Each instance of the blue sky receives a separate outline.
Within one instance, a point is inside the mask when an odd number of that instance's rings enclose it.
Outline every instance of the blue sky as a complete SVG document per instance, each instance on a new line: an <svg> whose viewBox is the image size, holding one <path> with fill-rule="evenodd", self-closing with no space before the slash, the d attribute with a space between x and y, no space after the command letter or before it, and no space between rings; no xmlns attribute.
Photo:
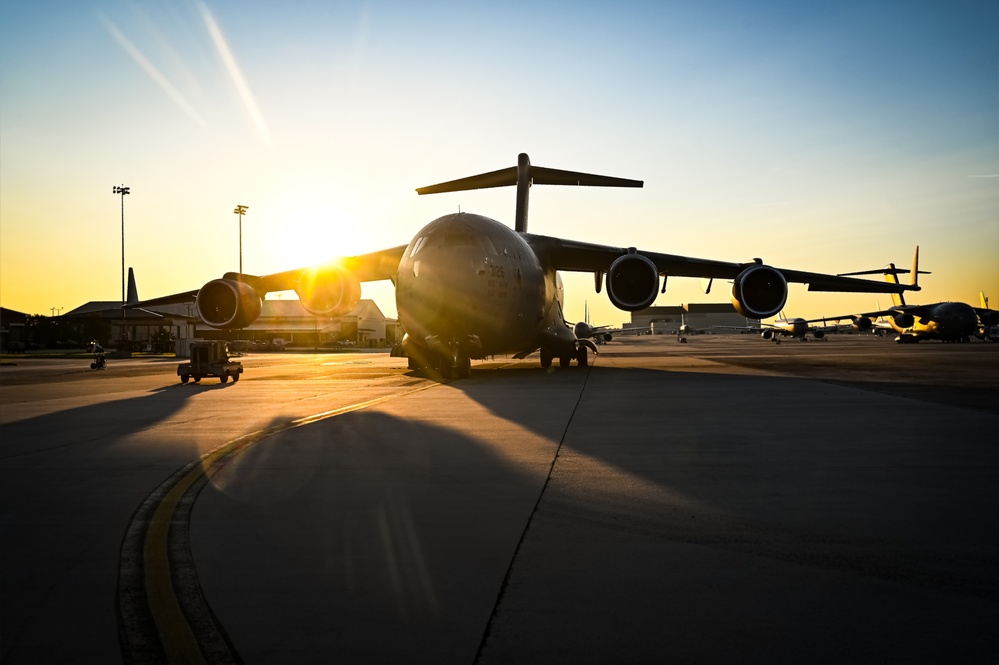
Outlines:
<svg viewBox="0 0 999 665"><path fill-rule="evenodd" d="M837 272L908 262L917 243L929 271L917 301L976 300L980 289L999 302L999 8L995 3L760 2L636 3L359 3L111 2L5 3L0 8L0 305L37 313L120 296L121 202L110 187L126 183L133 192L125 199L126 263L136 269L143 298L193 288L238 265L236 203L245 204L243 257L246 271L264 273L408 242L420 226L459 207L508 222L513 217L512 189L417 197L415 187L513 165L520 151L540 165L644 179L642 191L535 187L531 199L532 232L723 260L762 258L776 266ZM787 308L791 314L818 315L872 308L874 297L808 293L794 286ZM624 320L584 275L567 277L567 314L579 319L586 299L598 323ZM673 280L657 304L726 300L723 288L704 296L695 280ZM395 311L391 288L365 289L389 314Z"/></svg>

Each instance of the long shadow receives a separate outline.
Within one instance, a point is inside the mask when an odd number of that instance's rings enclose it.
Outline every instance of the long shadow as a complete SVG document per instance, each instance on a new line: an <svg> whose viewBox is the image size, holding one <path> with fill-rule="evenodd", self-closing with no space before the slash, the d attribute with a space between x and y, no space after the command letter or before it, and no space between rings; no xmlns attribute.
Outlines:
<svg viewBox="0 0 999 665"><path fill-rule="evenodd" d="M169 445L135 452L122 442L174 415L196 394L227 388L219 384L200 386L173 385L135 397L61 411L5 424L0 432L0 466L4 472L0 490L0 529L3 543L0 549L0 583L3 595L3 636L0 660L7 662L39 662L39 654L51 648L67 657L57 656L53 660L87 660L90 648L97 649L89 660L104 660L106 654L100 651L101 634L116 643L113 608L118 554L123 531L137 505L162 478L188 459L198 456L193 442L187 451Z"/></svg>
<svg viewBox="0 0 999 665"><path fill-rule="evenodd" d="M249 662L337 660L347 662L473 662L514 552L541 492L556 448L553 442L523 451L525 465L511 462L485 442L449 429L366 409L272 436L230 461L200 494L193 521L191 539L203 591L241 658Z"/></svg>

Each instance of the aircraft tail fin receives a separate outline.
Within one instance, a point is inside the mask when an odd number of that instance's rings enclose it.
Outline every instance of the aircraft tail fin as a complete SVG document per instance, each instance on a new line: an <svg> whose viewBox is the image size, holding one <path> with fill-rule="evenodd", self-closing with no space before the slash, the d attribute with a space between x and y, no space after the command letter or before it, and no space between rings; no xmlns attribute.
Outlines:
<svg viewBox="0 0 999 665"><path fill-rule="evenodd" d="M989 308L989 299L985 295L983 291L980 291L980 296L981 306L984 310Z"/></svg>
<svg viewBox="0 0 999 665"><path fill-rule="evenodd" d="M468 177L416 189L420 195L517 185L515 221L515 230L519 232L527 232L527 225L529 190L532 184L589 186L620 187L643 187L643 181L532 166L527 153L520 153L517 166Z"/></svg>
<svg viewBox="0 0 999 665"><path fill-rule="evenodd" d="M139 298L137 294L137 288L133 268L129 266L128 273L127 293L126 304L133 304L139 302Z"/></svg>
<svg viewBox="0 0 999 665"><path fill-rule="evenodd" d="M884 270L884 274L886 282L894 284L899 284L898 274L899 272L894 263L889 263ZM894 306L903 306L907 303L905 303L903 294L899 293L892 293L891 295Z"/></svg>

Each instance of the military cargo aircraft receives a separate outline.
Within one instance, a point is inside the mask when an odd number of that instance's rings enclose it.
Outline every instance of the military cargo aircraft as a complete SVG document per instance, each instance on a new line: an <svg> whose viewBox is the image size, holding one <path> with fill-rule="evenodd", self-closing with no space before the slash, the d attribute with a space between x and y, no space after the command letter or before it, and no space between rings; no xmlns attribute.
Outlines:
<svg viewBox="0 0 999 665"><path fill-rule="evenodd" d="M307 310L318 316L335 317L349 312L359 300L361 282L391 280L395 287L399 321L406 334L395 353L409 358L409 367L435 371L444 377L469 375L470 360L508 353L519 359L539 350L541 365L548 368L556 358L561 366L586 365L588 350L596 350L592 340L578 338L563 316L563 285L558 271L592 272L598 293L606 282L607 295L614 306L631 313L653 304L668 276L732 279L732 302L739 313L755 319L774 315L784 307L790 282L807 283L811 291L871 292L899 293L918 287L772 267L757 259L742 264L595 244L528 233L528 194L532 184L643 187L642 181L532 166L527 154L520 154L517 166L417 189L419 195L516 185L516 210L513 228L484 216L465 212L443 215L420 229L409 243L368 254L337 259L326 264L261 276L229 272L197 290L144 302L142 306L195 300L198 314L207 325L222 329L240 329L259 317L263 295L271 291L295 290Z"/></svg>
<svg viewBox="0 0 999 665"><path fill-rule="evenodd" d="M824 340L826 333L836 331L839 327L826 325L818 326L811 325L815 320L807 320L801 317L785 318L781 312L780 318L776 319L773 324L762 324L758 326L741 327L725 326L711 326L715 328L720 328L748 332L759 333L764 340L772 341L776 344L780 343L782 337L794 338L800 341L807 341L807 335L811 334L815 340Z"/></svg>
<svg viewBox="0 0 999 665"><path fill-rule="evenodd" d="M948 343L969 341L972 336L989 339L983 332L999 324L999 312L987 308L987 301L982 293L982 308L975 308L964 302L941 302L924 305L905 304L904 294L892 293L893 307L888 309L849 315L826 317L825 321L851 319L855 328L864 331L886 324L898 333L896 340L899 344L914 343L924 340L938 340ZM915 250L912 270L897 268L893 262L880 269L841 274L847 276L882 273L889 284L899 284L898 274L911 273L911 285L918 285L918 274L930 274L918 269L919 249L918 245ZM884 317L884 323L875 323L875 318Z"/></svg>

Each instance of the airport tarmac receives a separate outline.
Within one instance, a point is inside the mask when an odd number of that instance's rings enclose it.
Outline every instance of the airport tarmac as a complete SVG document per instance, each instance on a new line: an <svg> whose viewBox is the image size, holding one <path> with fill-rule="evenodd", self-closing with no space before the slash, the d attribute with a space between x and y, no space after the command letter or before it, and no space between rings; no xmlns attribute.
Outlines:
<svg viewBox="0 0 999 665"><path fill-rule="evenodd" d="M827 342L773 344L749 335L626 338L603 346L592 367L541 370L536 359L474 362L471 378L442 384L414 374L385 354L265 354L246 356L240 383L179 384L174 361L111 361L108 371L92 371L72 362L28 360L0 368L0 497L0 662L407 662L462 663L555 662L983 662L999 655L999 345L986 343L898 345L868 336L834 336Z"/></svg>

